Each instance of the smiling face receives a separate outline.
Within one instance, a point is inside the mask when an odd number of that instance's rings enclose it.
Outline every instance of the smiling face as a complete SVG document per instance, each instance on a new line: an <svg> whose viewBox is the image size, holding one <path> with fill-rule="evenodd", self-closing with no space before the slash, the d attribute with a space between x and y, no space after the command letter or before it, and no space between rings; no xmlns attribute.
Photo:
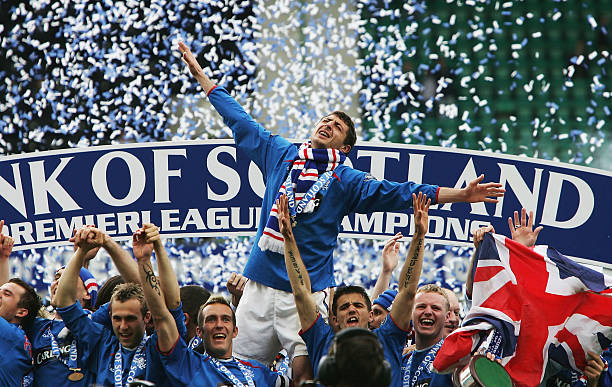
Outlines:
<svg viewBox="0 0 612 387"><path fill-rule="evenodd" d="M144 335L145 331L145 326L144 317L142 313L142 306L139 300L134 297L123 302L113 299L110 306L111 310L111 315L113 330L119 341L124 347L132 349L137 347Z"/></svg>
<svg viewBox="0 0 612 387"><path fill-rule="evenodd" d="M232 357L232 345L233 339L237 336L238 330L233 321L232 312L231 308L227 305L219 303L214 303L206 306L201 310L202 316L201 320L202 324L199 328L201 337L204 343L207 353L216 358L226 359Z"/></svg>
<svg viewBox="0 0 612 387"><path fill-rule="evenodd" d="M338 149L347 154L351 149L351 145L344 144L349 129L348 125L335 114L331 114L322 118L316 126L311 136L311 142L312 148L319 149Z"/></svg>
<svg viewBox="0 0 612 387"><path fill-rule="evenodd" d="M349 327L358 327L367 329L369 318L369 312L366 301L362 295L358 293L348 293L340 296L337 300L337 307L336 316L332 316L336 321L339 326L339 329L343 329Z"/></svg>
<svg viewBox="0 0 612 387"><path fill-rule="evenodd" d="M429 347L439 341L442 337L444 324L449 313L445 297L439 293L429 292L418 292L414 301L414 307L412 317L415 333L417 349L421 349Z"/></svg>

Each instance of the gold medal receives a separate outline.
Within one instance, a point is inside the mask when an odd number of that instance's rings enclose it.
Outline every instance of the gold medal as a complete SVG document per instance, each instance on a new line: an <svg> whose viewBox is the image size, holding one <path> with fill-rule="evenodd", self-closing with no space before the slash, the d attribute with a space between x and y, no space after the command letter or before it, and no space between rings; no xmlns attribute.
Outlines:
<svg viewBox="0 0 612 387"><path fill-rule="evenodd" d="M78 381L82 380L84 378L84 374L82 373L80 368L70 368L70 370L72 373L68 376L68 380L75 382Z"/></svg>

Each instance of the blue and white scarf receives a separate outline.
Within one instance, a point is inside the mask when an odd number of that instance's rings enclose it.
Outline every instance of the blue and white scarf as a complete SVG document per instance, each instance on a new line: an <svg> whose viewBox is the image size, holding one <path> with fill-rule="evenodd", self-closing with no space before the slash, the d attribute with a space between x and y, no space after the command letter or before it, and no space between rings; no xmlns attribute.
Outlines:
<svg viewBox="0 0 612 387"><path fill-rule="evenodd" d="M337 177L333 171L336 167L344 162L346 155L338 149L313 149L308 141L300 146L297 159L291 160L293 164L287 178L276 196L263 233L258 243L259 248L263 251L268 250L282 254L284 253L284 239L279 230L276 201L283 193L288 196L290 215L294 218L301 213L310 213L314 211L315 207L313 199L318 191L333 177Z"/></svg>

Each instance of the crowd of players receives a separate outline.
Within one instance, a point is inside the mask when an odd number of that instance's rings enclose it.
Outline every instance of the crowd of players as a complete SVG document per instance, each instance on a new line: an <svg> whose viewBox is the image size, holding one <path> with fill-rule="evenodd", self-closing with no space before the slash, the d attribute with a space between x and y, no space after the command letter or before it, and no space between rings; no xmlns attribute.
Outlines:
<svg viewBox="0 0 612 387"><path fill-rule="evenodd" d="M460 325L461 308L455 292L430 284L419 287L430 203L494 201L504 193L497 183L482 184L482 175L462 189L382 181L341 164L356 141L352 121L343 112L334 112L317 123L310 141L299 148L261 128L222 87L217 87L203 72L189 48L181 43L179 49L187 66L232 131L237 144L263 171L266 183L262 221L244 275L232 274L227 284L232 301L194 284L180 287L155 224L145 224L133 235L131 255L103 231L90 225L75 231L72 241L76 252L65 267L58 267L48 295L54 310L47 313L34 289L18 278L8 279L12 238L0 234L0 385L123 386L132 385L187 386L280 386L318 384L329 386L452 386L451 374L437 374L431 365L446 336ZM412 239L395 288L390 288L391 274L400 263L399 250L400 233L389 240L383 249L380 275L371 296L358 284L334 289L331 253L336 242L340 222L345 213L408 208L414 207ZM582 378L565 369L548 376L542 385L600 385L601 375L608 370L605 358L592 355ZM533 229L533 217L523 210L509 221L512 239L532 247L541 228ZM107 251L121 275L107 280L100 288L87 268L101 247ZM474 245L478 245L491 226L474 231ZM472 280L468 278L465 297L469 304ZM154 252L157 264L156 274L150 261Z"/></svg>
<svg viewBox="0 0 612 387"><path fill-rule="evenodd" d="M238 386L243 385L290 386L291 370L286 350L281 352L272 364L234 358L232 348L233 340L238 334L234 309L239 303L247 278L233 272L227 284L232 301L220 295L212 297L205 288L195 285L179 286L155 225L145 224L133 237L133 257L108 235L95 227L83 227L74 235L75 253L66 267L59 267L49 290L49 299L56 310L47 312L33 288L18 278L7 279L13 238L0 234L0 330L3 356L0 362L0 384L4 386L33 385L99 386L128 385L145 381L159 385ZM355 285L338 288L328 298L330 309L319 311L292 230L286 195L279 199L279 222L285 245L285 263L292 286L303 337L317 382L330 386L385 386L389 385L452 386L450 374L436 374L430 365L443 339L460 325L461 306L455 292L430 284L417 288L422 263L424 235L427 231L429 201L421 194L414 198L414 235L401 271L399 287L390 289L390 275L399 264L400 233L387 241L382 253L382 269L371 295L362 287ZM100 289L87 267L101 247L107 251L122 275L108 279ZM534 229L523 215L511 229L514 239L533 246L540 228ZM592 358L585 374L588 386L597 386L602 372L608 372L604 357ZM547 386L571 385L571 374L562 372L547 380ZM485 233L494 231L490 226L474 232L474 245L478 245ZM157 258L158 275L154 273L150 260L153 250ZM468 287L464 296L469 297L472 290Z"/></svg>

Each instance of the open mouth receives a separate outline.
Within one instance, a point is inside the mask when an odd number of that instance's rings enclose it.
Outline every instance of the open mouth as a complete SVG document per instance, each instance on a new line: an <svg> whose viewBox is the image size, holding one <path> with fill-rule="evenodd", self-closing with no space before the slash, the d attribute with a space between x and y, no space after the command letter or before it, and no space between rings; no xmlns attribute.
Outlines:
<svg viewBox="0 0 612 387"><path fill-rule="evenodd" d="M425 318L426 319L422 319L419 321L421 326L426 327L432 327L434 324L434 320Z"/></svg>
<svg viewBox="0 0 612 387"><path fill-rule="evenodd" d="M347 325L355 325L359 323L359 321L357 317L353 316L354 317L350 317L347 321Z"/></svg>
<svg viewBox="0 0 612 387"><path fill-rule="evenodd" d="M221 333L217 333L212 336L213 340L225 340L226 336L226 335Z"/></svg>
<svg viewBox="0 0 612 387"><path fill-rule="evenodd" d="M318 134L319 132L319 135L325 138L331 138L331 132L326 129L328 128L325 127L320 129L319 128Z"/></svg>

